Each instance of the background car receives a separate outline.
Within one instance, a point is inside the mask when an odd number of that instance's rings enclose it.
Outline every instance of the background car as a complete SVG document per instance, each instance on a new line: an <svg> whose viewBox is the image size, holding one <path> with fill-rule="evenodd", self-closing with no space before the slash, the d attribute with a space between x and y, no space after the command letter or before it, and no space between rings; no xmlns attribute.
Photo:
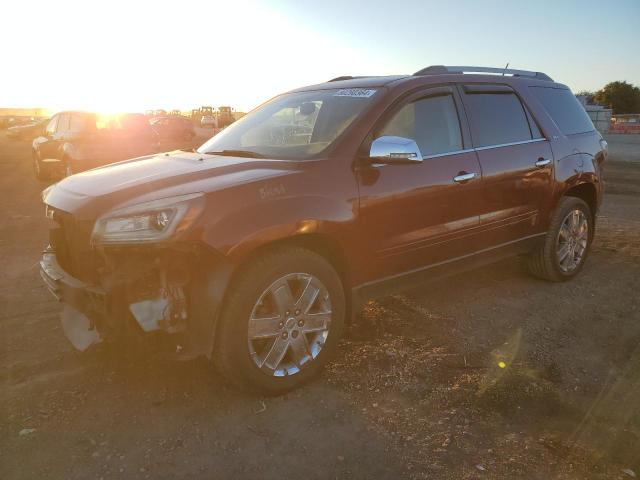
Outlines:
<svg viewBox="0 0 640 480"><path fill-rule="evenodd" d="M40 135L33 140L32 153L34 172L38 179L45 180L58 175L66 176L82 171L111 163L160 151L160 147L157 135L151 128L145 116L141 114L126 114L102 117L94 113L74 111L58 113L52 117Z"/></svg>
<svg viewBox="0 0 640 480"><path fill-rule="evenodd" d="M19 139L27 139L31 140L41 134L46 126L50 119L46 118L40 120L22 125L17 125L7 128L7 137Z"/></svg>
<svg viewBox="0 0 640 480"><path fill-rule="evenodd" d="M4 116L0 118L0 129L7 129L13 126L22 125L33 122L38 119L36 117L22 116Z"/></svg>
<svg viewBox="0 0 640 480"><path fill-rule="evenodd" d="M188 118L180 116L161 116L153 118L150 122L151 127L158 136L160 141L163 142L177 140L192 140L196 135L193 124Z"/></svg>

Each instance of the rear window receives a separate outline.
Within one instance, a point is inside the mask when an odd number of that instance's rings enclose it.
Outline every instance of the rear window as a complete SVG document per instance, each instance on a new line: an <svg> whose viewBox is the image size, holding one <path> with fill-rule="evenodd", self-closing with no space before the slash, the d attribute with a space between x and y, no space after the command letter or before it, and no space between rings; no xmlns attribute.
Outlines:
<svg viewBox="0 0 640 480"><path fill-rule="evenodd" d="M520 100L514 93L467 93L464 98L466 107L470 117L474 146L479 147L505 144L530 140L533 139L526 113Z"/></svg>
<svg viewBox="0 0 640 480"><path fill-rule="evenodd" d="M570 90L546 87L530 87L535 95L540 101L557 125L563 134L568 135L592 131L595 129L588 115L585 110Z"/></svg>

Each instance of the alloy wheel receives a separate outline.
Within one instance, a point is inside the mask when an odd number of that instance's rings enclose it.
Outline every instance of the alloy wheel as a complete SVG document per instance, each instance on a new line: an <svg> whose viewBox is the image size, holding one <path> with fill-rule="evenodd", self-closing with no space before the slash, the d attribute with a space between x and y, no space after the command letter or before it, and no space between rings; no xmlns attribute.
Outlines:
<svg viewBox="0 0 640 480"><path fill-rule="evenodd" d="M256 366L266 374L272 376L284 376L296 374L312 362L322 350L328 336L332 318L331 301L327 288L317 277L306 273L291 273L278 279L265 289L252 309L248 324L248 346L251 357Z"/></svg>
<svg viewBox="0 0 640 480"><path fill-rule="evenodd" d="M560 269L565 273L570 273L577 269L584 259L588 244L589 236L589 225L587 217L583 211L579 209L574 209L566 215L559 230L556 242L556 256Z"/></svg>

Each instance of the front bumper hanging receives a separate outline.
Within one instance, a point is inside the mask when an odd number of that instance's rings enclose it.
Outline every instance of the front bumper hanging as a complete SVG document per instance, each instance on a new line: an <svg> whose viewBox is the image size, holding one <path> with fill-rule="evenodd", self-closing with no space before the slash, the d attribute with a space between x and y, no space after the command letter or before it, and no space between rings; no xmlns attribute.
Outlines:
<svg viewBox="0 0 640 480"><path fill-rule="evenodd" d="M61 268L57 261L55 253L52 249L48 248L43 254L40 264L40 274L47 287L57 300L65 303L61 317L61 321L64 333L77 350L84 351L91 345L101 342L101 337L91 317L105 311L105 292L98 287L90 285L70 275Z"/></svg>

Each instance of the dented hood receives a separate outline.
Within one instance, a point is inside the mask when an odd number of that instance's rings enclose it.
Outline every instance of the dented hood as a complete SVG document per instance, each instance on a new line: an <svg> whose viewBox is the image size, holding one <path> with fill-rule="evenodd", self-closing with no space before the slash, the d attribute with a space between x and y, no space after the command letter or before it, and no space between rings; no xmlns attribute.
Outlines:
<svg viewBox="0 0 640 480"><path fill-rule="evenodd" d="M292 173L292 162L284 160L270 160L229 156L207 155L191 152L178 151L138 158L105 166L67 177L46 191L43 198L47 204L73 214L80 218L91 219L110 209L131 203L136 203L169 196L200 192L210 192L240 184L276 176Z"/></svg>

